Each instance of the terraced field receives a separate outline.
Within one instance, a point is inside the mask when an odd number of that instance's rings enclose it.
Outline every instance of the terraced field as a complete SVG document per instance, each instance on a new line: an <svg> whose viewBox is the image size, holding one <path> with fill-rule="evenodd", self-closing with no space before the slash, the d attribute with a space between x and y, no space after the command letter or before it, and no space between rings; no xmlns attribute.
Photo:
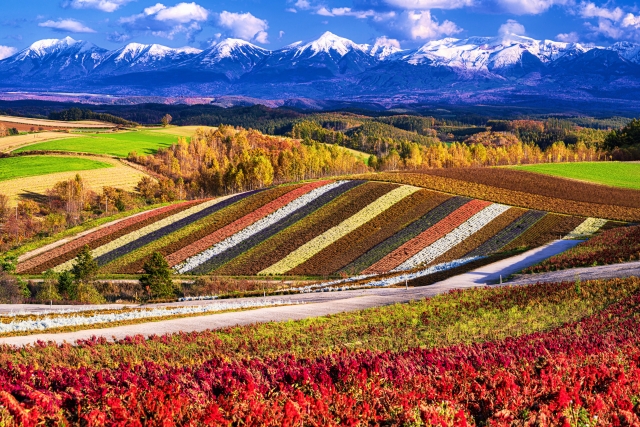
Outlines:
<svg viewBox="0 0 640 427"><path fill-rule="evenodd" d="M163 254L176 273L254 276L334 276L398 272L447 263L459 265L458 261L471 262L501 251L535 246L572 234L582 238L596 231L608 221L524 209L465 197L449 195L408 185L360 180L324 180L248 192L220 198L179 203L146 213L93 232L43 253L23 256L17 270L20 274L39 274L49 269L62 271L70 268L77 253L86 243L91 249L103 274L135 274L156 250Z"/></svg>

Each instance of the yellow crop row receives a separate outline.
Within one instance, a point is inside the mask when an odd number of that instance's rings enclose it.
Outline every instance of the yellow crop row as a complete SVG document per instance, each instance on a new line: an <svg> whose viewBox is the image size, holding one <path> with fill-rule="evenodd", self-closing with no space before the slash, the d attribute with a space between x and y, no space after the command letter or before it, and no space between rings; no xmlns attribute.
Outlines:
<svg viewBox="0 0 640 427"><path fill-rule="evenodd" d="M280 261L265 269L260 272L261 275L278 274L283 274L296 267L335 242L358 228L382 213L406 197L420 190L421 189L411 186L401 186L382 196L348 219L311 240L292 252Z"/></svg>

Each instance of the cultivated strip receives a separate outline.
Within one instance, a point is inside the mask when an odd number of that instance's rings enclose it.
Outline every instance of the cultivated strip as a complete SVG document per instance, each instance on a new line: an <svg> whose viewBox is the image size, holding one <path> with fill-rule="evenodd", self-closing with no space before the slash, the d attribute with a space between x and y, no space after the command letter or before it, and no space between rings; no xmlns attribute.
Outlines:
<svg viewBox="0 0 640 427"><path fill-rule="evenodd" d="M173 233L165 235L141 248L103 266L100 272L107 273L137 274L141 271L145 263L151 256L153 252L159 252L165 257L207 236L231 223L235 220L249 214L259 208L288 192L301 186L302 185L280 186L256 193L216 212L198 221L193 222Z"/></svg>
<svg viewBox="0 0 640 427"><path fill-rule="evenodd" d="M526 231L520 236L503 248L503 252L517 249L537 247L555 240L561 239L583 222L583 218L552 213L549 213L532 227Z"/></svg>
<svg viewBox="0 0 640 427"><path fill-rule="evenodd" d="M228 196L207 201L170 216L133 232L120 237L104 245L92 250L92 257L97 258L127 244L165 227L170 226L176 222L223 202L227 199L235 196ZM60 272L65 271L72 268L74 260L70 260L55 267L53 271Z"/></svg>
<svg viewBox="0 0 640 427"><path fill-rule="evenodd" d="M320 197L324 194L347 184L347 181L340 181L327 184L315 189L308 193L301 196L274 212L258 220L247 227L200 253L187 259L186 261L174 267L175 271L181 274L187 273L193 271L197 268L218 255L246 240L273 225L304 207Z"/></svg>
<svg viewBox="0 0 640 427"><path fill-rule="evenodd" d="M132 216L119 221L107 227L99 227L92 231L84 235L69 242L42 253L18 264L17 269L17 273L26 274L37 274L43 272L75 257L81 248L86 245L93 249L109 241L131 232L155 221L202 202L200 201L190 201L181 203L170 205Z"/></svg>
<svg viewBox="0 0 640 427"><path fill-rule="evenodd" d="M604 219L594 218L588 218L564 238L568 239L579 240L586 239L590 237L594 234L602 227L608 222Z"/></svg>
<svg viewBox="0 0 640 427"><path fill-rule="evenodd" d="M385 239L347 265L343 270L349 274L359 274L405 243L440 221L460 207L469 202L470 199L462 197L452 197L445 201L405 227L404 227L391 236Z"/></svg>
<svg viewBox="0 0 640 427"><path fill-rule="evenodd" d="M330 181L316 181L294 189L266 204L260 207L222 228L190 244L171 254L166 258L170 266L175 266L232 236L263 218L275 212L284 207L298 198L307 194L330 183Z"/></svg>
<svg viewBox="0 0 640 427"><path fill-rule="evenodd" d="M163 237L171 234L210 215L236 203L241 200L262 190L255 190L247 192L225 197L217 203L204 209L182 218L177 218L173 223L164 225L164 226L134 240L124 245L118 247L96 258L99 265L103 265L120 258L157 240Z"/></svg>
<svg viewBox="0 0 640 427"><path fill-rule="evenodd" d="M348 181L348 182L322 195L310 203L279 221L275 224L263 230L222 253L214 257L193 271L193 273L203 274L208 273L217 269L244 253L290 226L308 217L309 215L325 206L337 197L355 187L362 184L364 181Z"/></svg>
<svg viewBox="0 0 640 427"><path fill-rule="evenodd" d="M274 275L283 274L294 268L337 240L355 230L359 227L377 216L401 200L419 190L417 187L407 186L402 186L382 196L374 202L366 207L350 218L308 242L288 255L283 259L277 263L263 270L258 274L265 275Z"/></svg>
<svg viewBox="0 0 640 427"><path fill-rule="evenodd" d="M338 240L289 272L290 275L313 276L328 276L338 271L379 243L390 237L446 200L451 197L443 194L421 189L421 190L405 198L359 228Z"/></svg>
<svg viewBox="0 0 640 427"><path fill-rule="evenodd" d="M490 239L482 245L466 255L467 257L487 256L498 251L510 243L527 230L536 224L541 219L545 216L546 213L541 211L530 210Z"/></svg>
<svg viewBox="0 0 640 427"><path fill-rule="evenodd" d="M390 271L397 267L418 253L422 250L435 242L443 236L457 228L483 209L491 204L488 202L477 200L472 200L453 212L448 216L405 243L374 264L363 272L365 274L378 274Z"/></svg>
<svg viewBox="0 0 640 427"><path fill-rule="evenodd" d="M367 182L352 189L311 214L303 220L296 223L239 256L215 271L215 274L226 275L255 275L262 270L272 265L302 245L352 216L379 197L399 186L394 184Z"/></svg>
<svg viewBox="0 0 640 427"><path fill-rule="evenodd" d="M454 230L404 262L392 271L399 271L412 269L432 261L443 254L481 229L502 213L509 209L508 205L492 204L475 215Z"/></svg>
<svg viewBox="0 0 640 427"><path fill-rule="evenodd" d="M439 264L452 261L463 258L468 254L476 249L492 238L501 231L517 220L528 211L524 209L512 207L492 221L480 230L433 261L431 264Z"/></svg>

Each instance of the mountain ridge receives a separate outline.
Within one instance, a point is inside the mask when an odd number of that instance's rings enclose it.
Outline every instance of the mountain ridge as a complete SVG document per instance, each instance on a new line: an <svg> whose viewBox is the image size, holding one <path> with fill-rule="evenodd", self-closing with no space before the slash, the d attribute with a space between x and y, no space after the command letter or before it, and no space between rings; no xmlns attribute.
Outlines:
<svg viewBox="0 0 640 427"><path fill-rule="evenodd" d="M619 42L607 47L536 39L512 34L490 37L448 38L430 41L415 49L402 49L390 43L360 44L326 31L315 41L294 43L277 50L269 50L239 39L227 39L214 43L205 49L168 47L157 44L132 43L110 51L89 43L69 38L40 40L10 57L0 60L0 88L89 91L119 95L166 95L249 96L264 99L287 99L304 98L332 100L364 99L368 101L399 96L411 101L471 99L476 96L478 101L508 99L515 94L531 94L568 99L628 99L638 95L640 90L640 44ZM626 93L620 89L625 87L631 89Z"/></svg>

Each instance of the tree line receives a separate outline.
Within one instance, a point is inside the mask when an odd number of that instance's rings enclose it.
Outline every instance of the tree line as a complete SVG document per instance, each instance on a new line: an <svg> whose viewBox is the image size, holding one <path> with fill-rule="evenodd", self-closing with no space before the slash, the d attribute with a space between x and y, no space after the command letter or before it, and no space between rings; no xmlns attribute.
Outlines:
<svg viewBox="0 0 640 427"><path fill-rule="evenodd" d="M366 172L368 168L362 159L354 156L342 147L315 142L306 143L288 138L268 136L254 130L235 129L229 126L222 126L214 130L198 130L189 143L183 137L174 145L147 156L130 153L129 159L168 179L157 182L146 178L139 186L145 197L152 198L164 197L168 199L210 196L260 188L277 184L334 175Z"/></svg>

